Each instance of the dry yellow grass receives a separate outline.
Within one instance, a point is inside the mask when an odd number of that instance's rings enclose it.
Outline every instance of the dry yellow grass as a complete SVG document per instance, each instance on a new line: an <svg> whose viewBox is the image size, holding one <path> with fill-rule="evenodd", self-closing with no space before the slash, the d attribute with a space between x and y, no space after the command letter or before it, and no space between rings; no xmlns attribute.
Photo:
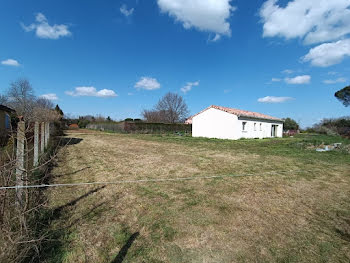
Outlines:
<svg viewBox="0 0 350 263"><path fill-rule="evenodd" d="M112 134L79 130L70 132L67 136L82 139L79 143L70 145L61 150L53 174L55 183L106 181L235 174L255 174L259 176L187 181L93 186L54 188L48 190L51 210L59 211L50 226L59 241L44 260L51 262L138 262L350 262L350 256L350 168L349 164L340 162L335 166L327 158L314 162L302 157L274 154L260 154L240 146L243 142L232 142L235 150L222 148L219 141L200 143L177 143L176 139L165 140L136 135ZM286 171L279 173L267 172Z"/></svg>

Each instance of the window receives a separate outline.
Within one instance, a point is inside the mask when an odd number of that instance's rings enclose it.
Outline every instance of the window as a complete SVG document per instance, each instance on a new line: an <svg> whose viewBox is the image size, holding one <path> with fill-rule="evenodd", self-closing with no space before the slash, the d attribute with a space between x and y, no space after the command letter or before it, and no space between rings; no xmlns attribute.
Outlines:
<svg viewBox="0 0 350 263"><path fill-rule="evenodd" d="M5 127L6 129L10 129L11 128L10 123L11 125L10 121L10 118L8 114L5 114Z"/></svg>
<svg viewBox="0 0 350 263"><path fill-rule="evenodd" d="M246 131L246 126L247 122L242 122L242 131Z"/></svg>
<svg viewBox="0 0 350 263"><path fill-rule="evenodd" d="M260 123L260 131L262 131L262 123Z"/></svg>
<svg viewBox="0 0 350 263"><path fill-rule="evenodd" d="M256 123L254 123L254 131L256 131Z"/></svg>

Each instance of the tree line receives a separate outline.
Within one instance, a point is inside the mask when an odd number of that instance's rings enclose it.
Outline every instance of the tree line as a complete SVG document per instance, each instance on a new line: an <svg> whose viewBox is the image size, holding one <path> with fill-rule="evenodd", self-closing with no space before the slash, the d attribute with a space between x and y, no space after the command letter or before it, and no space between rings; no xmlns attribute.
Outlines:
<svg viewBox="0 0 350 263"><path fill-rule="evenodd" d="M15 110L18 117L27 122L38 121L47 121L51 122L59 120L63 117L63 113L57 104L55 109L54 104L49 100L45 98L41 97L36 97L32 86L28 80L23 78L24 79L19 79L11 83L9 88L5 94L0 94L0 104L7 106Z"/></svg>

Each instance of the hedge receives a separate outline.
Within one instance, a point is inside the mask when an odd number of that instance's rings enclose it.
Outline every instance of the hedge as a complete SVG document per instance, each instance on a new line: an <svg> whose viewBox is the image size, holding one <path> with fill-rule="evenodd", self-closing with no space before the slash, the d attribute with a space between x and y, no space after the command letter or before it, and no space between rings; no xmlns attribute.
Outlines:
<svg viewBox="0 0 350 263"><path fill-rule="evenodd" d="M133 133L171 133L175 132L184 133L191 133L192 129L192 125L188 124L178 123L173 124L169 123L157 123L137 122L133 122L126 121L118 123L101 123L89 124L86 128L108 131L120 132Z"/></svg>

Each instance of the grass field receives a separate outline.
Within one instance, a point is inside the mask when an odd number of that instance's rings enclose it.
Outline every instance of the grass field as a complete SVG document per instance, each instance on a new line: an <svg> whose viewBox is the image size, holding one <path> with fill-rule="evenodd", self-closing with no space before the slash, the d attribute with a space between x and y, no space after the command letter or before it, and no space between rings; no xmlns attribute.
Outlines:
<svg viewBox="0 0 350 263"><path fill-rule="evenodd" d="M67 147L60 150L56 167L52 170L54 183L61 183L130 180L157 178L197 177L219 175L248 175L240 177L226 177L219 179L203 179L187 181L178 181L52 188L46 190L50 201L48 205L49 230L52 240L45 245L42 261L55 262L350 262L350 154L345 150L319 153L314 148L322 143L342 142L346 146L350 141L336 137L316 135L300 135L294 138L232 141L175 136L116 134L82 130L67 133L67 138L74 138Z"/></svg>

